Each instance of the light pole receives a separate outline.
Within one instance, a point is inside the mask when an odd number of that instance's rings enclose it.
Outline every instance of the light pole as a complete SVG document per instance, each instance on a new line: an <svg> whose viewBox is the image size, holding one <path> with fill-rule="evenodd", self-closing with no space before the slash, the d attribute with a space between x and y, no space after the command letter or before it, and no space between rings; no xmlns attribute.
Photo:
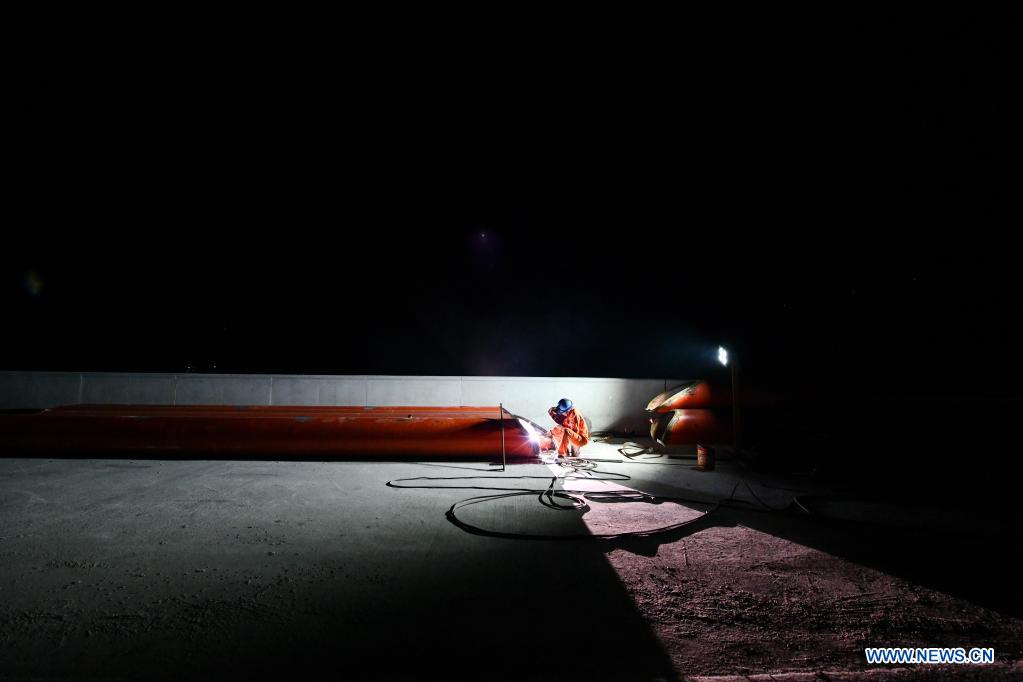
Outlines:
<svg viewBox="0 0 1023 682"><path fill-rule="evenodd" d="M731 376L732 397L733 417L732 415L733 427L733 448L737 457L739 453L740 419L738 384L738 364L734 358L730 360L728 351L723 347L719 345L718 352L718 359L721 364L726 367L730 366Z"/></svg>

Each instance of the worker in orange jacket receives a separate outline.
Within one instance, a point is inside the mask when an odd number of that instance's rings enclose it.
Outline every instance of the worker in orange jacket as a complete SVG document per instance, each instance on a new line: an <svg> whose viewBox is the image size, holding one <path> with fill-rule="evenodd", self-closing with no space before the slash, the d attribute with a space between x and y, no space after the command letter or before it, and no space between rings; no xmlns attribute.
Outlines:
<svg viewBox="0 0 1023 682"><path fill-rule="evenodd" d="M556 450L560 457L577 455L579 450L589 442L589 429L583 416L574 406L571 400L563 397L556 406L549 408L548 412L550 416L557 424L547 434L545 439L540 442L543 450Z"/></svg>

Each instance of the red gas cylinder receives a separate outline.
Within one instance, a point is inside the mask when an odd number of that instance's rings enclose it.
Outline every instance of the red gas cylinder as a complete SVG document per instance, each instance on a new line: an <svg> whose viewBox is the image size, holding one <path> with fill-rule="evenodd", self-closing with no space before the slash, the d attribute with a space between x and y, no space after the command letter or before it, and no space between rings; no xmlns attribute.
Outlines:
<svg viewBox="0 0 1023 682"><path fill-rule="evenodd" d="M699 444L697 446L697 464L696 469L702 471L714 471L716 458L714 448L705 445Z"/></svg>

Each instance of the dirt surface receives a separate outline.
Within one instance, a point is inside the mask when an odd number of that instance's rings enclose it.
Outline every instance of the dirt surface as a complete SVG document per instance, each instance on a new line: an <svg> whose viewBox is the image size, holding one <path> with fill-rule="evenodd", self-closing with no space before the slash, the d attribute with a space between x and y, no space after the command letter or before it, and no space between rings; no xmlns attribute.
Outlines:
<svg viewBox="0 0 1023 682"><path fill-rule="evenodd" d="M798 544L739 524L728 527L706 527L674 542L661 544L653 557L622 550L611 551L607 556L643 615L651 625L679 672L751 674L766 671L865 670L864 647L882 646L994 647L998 662L1015 662L1023 655L1023 620Z"/></svg>
<svg viewBox="0 0 1023 682"><path fill-rule="evenodd" d="M680 675L713 674L750 675L789 672L881 672L882 667L866 665L865 647L993 647L998 665L908 669L901 674L937 679L955 676L983 679L1023 678L1023 668L1014 666L1023 658L1023 619L1019 618L1014 551L1018 533L1004 516L996 515L986 524L973 507L953 526L946 521L958 511L949 504L938 515L928 508L906 506L890 511L892 523L879 525L870 505L834 502L830 511L847 513L851 521L805 514L787 503L795 490L777 481L767 484L738 470L700 475L676 461L660 468L600 466L605 470L630 472L631 480L619 483L575 481L566 484L582 490L629 489L692 497L716 489L719 500L736 480L746 495L737 505L724 507L667 501L602 503L592 501L583 521L592 533L613 533L691 523L667 534L625 541L607 554L608 560ZM981 534L963 535L971 527Z"/></svg>

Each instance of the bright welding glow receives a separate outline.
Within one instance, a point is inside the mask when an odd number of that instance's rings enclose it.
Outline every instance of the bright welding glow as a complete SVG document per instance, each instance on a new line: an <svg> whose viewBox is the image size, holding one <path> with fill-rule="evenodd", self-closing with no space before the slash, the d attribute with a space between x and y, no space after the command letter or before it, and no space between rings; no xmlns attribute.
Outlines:
<svg viewBox="0 0 1023 682"><path fill-rule="evenodd" d="M720 346L719 345L718 354L718 359L721 364L727 367L728 361L728 354L727 350Z"/></svg>
<svg viewBox="0 0 1023 682"><path fill-rule="evenodd" d="M522 419L518 419L520 425L524 428L528 435L530 442L534 443L538 443L540 440L540 434L534 429L530 423Z"/></svg>

